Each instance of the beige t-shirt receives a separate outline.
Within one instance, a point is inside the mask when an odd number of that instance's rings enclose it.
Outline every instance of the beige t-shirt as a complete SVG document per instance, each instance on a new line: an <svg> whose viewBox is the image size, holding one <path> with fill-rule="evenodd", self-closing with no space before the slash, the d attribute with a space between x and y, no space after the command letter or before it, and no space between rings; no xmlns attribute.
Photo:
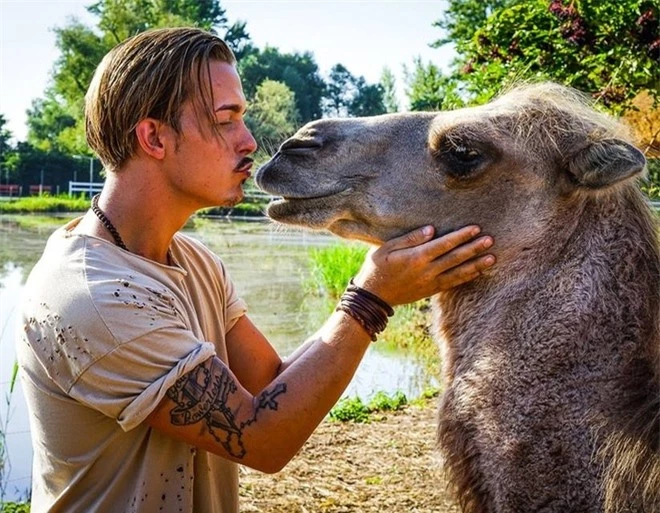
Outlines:
<svg viewBox="0 0 660 513"><path fill-rule="evenodd" d="M233 513L238 511L238 474L236 464L161 434L143 423L178 378L215 354L226 362L225 335L246 311L245 303L240 299L220 260L200 243L177 233L170 247L173 266L162 265L123 250L106 240L70 233L78 219L51 235L42 257L27 279L22 306L22 326L17 347L22 383L30 414L34 453L32 495L32 512L114 512Z"/></svg>

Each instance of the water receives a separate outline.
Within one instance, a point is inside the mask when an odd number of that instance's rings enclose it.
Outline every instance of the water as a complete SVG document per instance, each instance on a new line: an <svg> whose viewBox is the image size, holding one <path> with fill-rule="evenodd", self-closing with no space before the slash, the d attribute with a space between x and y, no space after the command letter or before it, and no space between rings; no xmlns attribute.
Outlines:
<svg viewBox="0 0 660 513"><path fill-rule="evenodd" d="M199 219L185 232L202 241L222 258L241 295L248 303L250 317L282 356L288 355L322 324L328 307L306 293L303 285L309 275L308 257L309 249L338 242L328 235L278 229L265 222L238 222ZM9 389L15 354L14 347L17 303L24 281L39 257L48 236L54 228L65 221L61 219L25 217L0 218L0 387L0 430L6 432L5 500L23 499L29 494L32 455L27 413L19 381L11 395ZM344 396L357 396L367 399L376 391L394 392L399 390L414 398L430 384L435 384L410 355L379 351L378 343L372 344Z"/></svg>

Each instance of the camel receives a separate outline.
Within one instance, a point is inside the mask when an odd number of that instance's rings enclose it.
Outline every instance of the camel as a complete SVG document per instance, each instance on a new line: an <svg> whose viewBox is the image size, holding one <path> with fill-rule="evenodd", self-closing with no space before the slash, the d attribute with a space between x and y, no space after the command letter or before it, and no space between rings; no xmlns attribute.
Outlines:
<svg viewBox="0 0 660 513"><path fill-rule="evenodd" d="M580 513L660 511L660 259L656 219L636 184L645 167L645 157L632 143L623 124L597 111L581 93L554 83L520 85L486 105L445 112L393 114L363 118L317 120L304 126L256 173L258 187L280 198L269 204L268 215L277 222L332 232L340 237L377 243L430 223L440 234L473 223L494 238L497 264L474 281L432 298L436 330L443 355L442 376L444 387L438 414L438 444L456 499L465 513Z"/></svg>

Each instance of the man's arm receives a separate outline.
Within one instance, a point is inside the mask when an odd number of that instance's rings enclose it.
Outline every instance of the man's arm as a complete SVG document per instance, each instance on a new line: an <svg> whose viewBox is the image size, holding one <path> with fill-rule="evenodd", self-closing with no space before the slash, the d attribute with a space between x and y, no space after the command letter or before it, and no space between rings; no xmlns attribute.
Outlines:
<svg viewBox="0 0 660 513"><path fill-rule="evenodd" d="M270 345L247 317L241 318L227 335L229 367L214 356L178 380L147 420L149 425L167 434L226 458L266 472L277 472L294 456L344 391L370 343L370 336L356 320L342 312L334 312L318 333L283 364ZM394 305L413 301L470 280L492 264L489 257L474 258L493 243L488 237L464 244L475 235L474 230L465 229L416 247L431 235L417 232L389 242L370 254L356 279L357 284L368 288Z"/></svg>
<svg viewBox="0 0 660 513"><path fill-rule="evenodd" d="M278 472L298 451L340 396L348 384L370 342L370 337L353 318L341 312L336 312L331 316L305 353L267 385L260 393L253 395L240 383L232 371L216 357L211 358L178 380L146 421L151 426L168 435L226 458L265 472Z"/></svg>

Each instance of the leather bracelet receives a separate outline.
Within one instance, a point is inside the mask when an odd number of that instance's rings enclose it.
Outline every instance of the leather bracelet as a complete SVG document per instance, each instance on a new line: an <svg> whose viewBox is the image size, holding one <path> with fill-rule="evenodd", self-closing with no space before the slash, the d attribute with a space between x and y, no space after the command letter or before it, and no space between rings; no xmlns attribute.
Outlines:
<svg viewBox="0 0 660 513"><path fill-rule="evenodd" d="M341 311L353 317L363 328L370 335L371 341L376 341L377 335L387 327L388 318L394 314L393 308L383 300L374 294L354 284L352 278L344 294L343 292L335 311Z"/></svg>

